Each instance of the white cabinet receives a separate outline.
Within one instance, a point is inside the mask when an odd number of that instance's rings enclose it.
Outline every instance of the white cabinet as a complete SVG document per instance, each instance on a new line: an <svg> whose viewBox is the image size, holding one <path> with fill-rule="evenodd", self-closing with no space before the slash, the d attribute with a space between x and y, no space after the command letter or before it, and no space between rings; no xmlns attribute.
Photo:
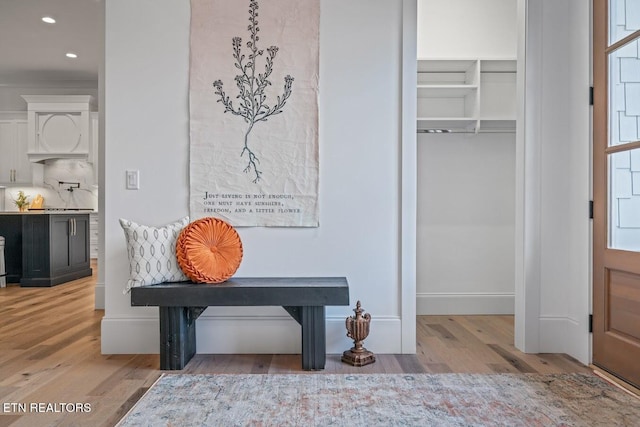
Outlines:
<svg viewBox="0 0 640 427"><path fill-rule="evenodd" d="M92 129L91 112L94 106L93 97L88 95L23 95L28 104L28 139L29 143L28 156L31 162L40 162L53 158L66 158L87 160L90 154L90 142L92 135Z"/></svg>
<svg viewBox="0 0 640 427"><path fill-rule="evenodd" d="M20 119L0 119L0 184L14 185L19 184L32 184L32 166L27 157L27 121Z"/></svg>
<svg viewBox="0 0 640 427"><path fill-rule="evenodd" d="M90 149L88 161L93 164L94 176L94 182L98 184L99 178L99 168L98 170L99 162L99 114L96 112L91 112L91 128Z"/></svg>
<svg viewBox="0 0 640 427"><path fill-rule="evenodd" d="M89 216L89 244L90 258L98 258L98 237L99 229L98 231L99 219L98 212L91 212Z"/></svg>
<svg viewBox="0 0 640 427"><path fill-rule="evenodd" d="M510 132L515 131L516 113L516 59L458 59L454 60L418 59L417 106L418 113L417 122L418 131L427 132L472 132L495 131Z"/></svg>

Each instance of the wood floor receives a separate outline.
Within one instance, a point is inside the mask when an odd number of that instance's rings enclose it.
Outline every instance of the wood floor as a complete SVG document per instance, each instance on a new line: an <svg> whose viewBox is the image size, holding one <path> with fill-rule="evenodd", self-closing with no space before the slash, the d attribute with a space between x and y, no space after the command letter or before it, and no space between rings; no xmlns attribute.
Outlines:
<svg viewBox="0 0 640 427"><path fill-rule="evenodd" d="M21 288L15 285L0 289L0 426L113 426L161 374L158 355L100 355L100 322L104 311L93 309L95 277L82 279L51 288ZM328 355L326 369L318 373L448 373L480 373L531 372L535 373L590 372L588 368L568 356L556 354L527 355L513 348L513 316L419 316L417 321L418 349L416 355L377 355L376 363L359 369L342 363L339 355ZM184 370L189 373L301 373L300 355L196 355ZM75 408L86 409L90 406L90 412L79 412ZM33 403L39 412L32 410ZM61 404L86 404L77 406Z"/></svg>

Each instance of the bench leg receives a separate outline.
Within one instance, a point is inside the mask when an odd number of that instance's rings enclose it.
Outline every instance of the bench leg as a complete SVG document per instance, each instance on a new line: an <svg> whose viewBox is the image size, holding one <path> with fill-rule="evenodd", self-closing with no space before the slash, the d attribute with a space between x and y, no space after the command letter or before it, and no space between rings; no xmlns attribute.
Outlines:
<svg viewBox="0 0 640 427"><path fill-rule="evenodd" d="M196 352L196 322L190 307L159 307L160 321L160 369L165 370L182 370Z"/></svg>
<svg viewBox="0 0 640 427"><path fill-rule="evenodd" d="M320 370L325 368L326 354L325 310L325 306L302 306L300 309L300 321L302 332L302 366L303 370Z"/></svg>

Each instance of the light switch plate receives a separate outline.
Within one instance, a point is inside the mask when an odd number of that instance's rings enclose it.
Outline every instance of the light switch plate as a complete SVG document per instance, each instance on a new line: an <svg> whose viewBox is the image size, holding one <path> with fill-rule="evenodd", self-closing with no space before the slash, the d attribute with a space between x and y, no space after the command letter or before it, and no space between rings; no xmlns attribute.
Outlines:
<svg viewBox="0 0 640 427"><path fill-rule="evenodd" d="M127 170L126 173L126 189L133 190L138 190L139 188L139 171L137 170Z"/></svg>

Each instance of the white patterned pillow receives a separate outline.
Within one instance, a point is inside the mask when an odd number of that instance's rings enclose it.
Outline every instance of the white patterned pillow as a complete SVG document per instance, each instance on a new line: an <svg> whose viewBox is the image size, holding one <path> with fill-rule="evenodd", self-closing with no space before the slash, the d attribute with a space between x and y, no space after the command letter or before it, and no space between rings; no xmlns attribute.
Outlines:
<svg viewBox="0 0 640 427"><path fill-rule="evenodd" d="M119 220L125 234L130 268L130 278L127 282L124 293L127 293L133 287L156 284L166 282L185 281L189 280L181 270L176 257L176 241L181 231L189 222L189 217L185 217L178 221L161 227L154 227L141 225L126 219Z"/></svg>

